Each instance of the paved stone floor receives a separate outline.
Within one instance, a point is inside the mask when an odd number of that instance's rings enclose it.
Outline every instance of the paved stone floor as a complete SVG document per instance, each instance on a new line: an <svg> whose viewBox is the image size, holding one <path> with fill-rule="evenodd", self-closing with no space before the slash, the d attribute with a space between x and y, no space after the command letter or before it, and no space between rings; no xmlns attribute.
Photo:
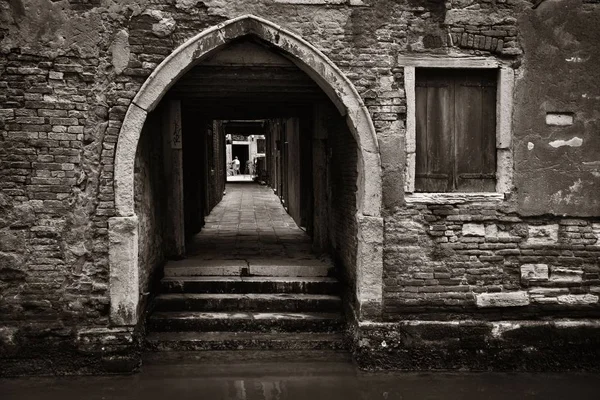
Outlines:
<svg viewBox="0 0 600 400"><path fill-rule="evenodd" d="M237 259L282 257L292 259L311 259L311 239L303 230L299 228L283 207L279 199L268 186L262 186L252 182L246 183L228 183L226 187L226 194L223 199L206 218L206 224L200 233L190 242L186 246L188 256L205 259Z"/></svg>
<svg viewBox="0 0 600 400"><path fill-rule="evenodd" d="M215 400L223 399L260 400L374 400L378 399L419 400L481 400L532 399L555 400L563 399L596 400L600 391L600 374L461 373L365 373L357 370L349 360L331 357L326 360L307 360L305 355L283 354L271 360L260 360L240 355L240 351L229 354L220 354L212 361L200 360L193 362L177 360L157 360L143 365L141 373L129 376L77 377L47 377L8 379L0 379L0 399L5 400L55 400L102 400L126 400L200 399Z"/></svg>
<svg viewBox="0 0 600 400"><path fill-rule="evenodd" d="M254 177L253 175L235 175L233 176L228 176L227 178L227 182L252 182Z"/></svg>

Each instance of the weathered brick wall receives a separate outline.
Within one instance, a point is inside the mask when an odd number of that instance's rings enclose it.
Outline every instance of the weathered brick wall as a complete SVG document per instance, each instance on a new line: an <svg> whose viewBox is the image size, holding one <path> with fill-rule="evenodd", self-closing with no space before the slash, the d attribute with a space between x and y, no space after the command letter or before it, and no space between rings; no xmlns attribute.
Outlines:
<svg viewBox="0 0 600 400"><path fill-rule="evenodd" d="M530 305L503 317L536 310L571 307L573 315L597 308L588 304L597 294L598 245L588 229L597 230L599 212L597 87L600 58L597 53L599 5L580 0L545 1L535 11L530 0L367 0L318 5L292 5L269 0L213 1L176 0L83 1L18 0L0 3L0 316L3 326L3 343L13 341L20 329L57 336L72 334L74 328L108 325L108 260L107 219L114 215L113 162L118 135L127 107L153 69L183 41L222 21L248 13L264 17L296 33L324 52L350 79L369 108L381 148L385 224L385 303L387 319L419 310L418 305L474 310L479 292L515 292L518 301ZM404 133L406 106L398 55L451 54L498 56L517 70L514 134L516 202L508 208L461 206L403 206ZM531 245L532 226L559 224L557 240L543 245ZM552 111L572 112L577 122L566 130L545 126L543 114ZM530 264L548 265L548 280L543 266L527 267L544 278L534 282L521 279L521 267ZM473 220L452 220L461 214ZM565 215L581 219L557 218ZM581 141L569 142L576 135Z"/></svg>
<svg viewBox="0 0 600 400"><path fill-rule="evenodd" d="M600 293L600 248L597 237L600 224L591 220L559 218L522 218L504 207L487 204L464 204L460 205L422 205L407 207L386 220L386 237L384 282L386 319L413 318L449 319L478 317L483 318L513 318L549 315L565 315L560 311L578 309L578 315L596 315L600 307L597 300ZM490 311L489 307L512 307L509 315L505 311Z"/></svg>
<svg viewBox="0 0 600 400"><path fill-rule="evenodd" d="M4 53L0 63L1 136L0 147L1 171L0 184L4 206L0 228L4 234L2 259L5 290L0 301L10 307L10 312L2 314L4 319L18 321L44 319L55 320L86 319L105 324L107 307L107 218L114 214L114 198L112 188L112 170L101 166L102 161L111 165L116 139L106 137L110 125L107 120L109 107L95 102L92 90L96 61L75 57L49 57L21 54L17 48L9 53ZM18 298L18 305L8 305Z"/></svg>
<svg viewBox="0 0 600 400"><path fill-rule="evenodd" d="M463 49L472 49L502 56L511 56L523 54L518 39L517 16L514 11L518 6L522 7L528 4L517 1L470 1L458 0L449 2L452 6L448 11L444 21L450 33L447 44ZM438 47L440 43L437 37L424 36L424 46Z"/></svg>

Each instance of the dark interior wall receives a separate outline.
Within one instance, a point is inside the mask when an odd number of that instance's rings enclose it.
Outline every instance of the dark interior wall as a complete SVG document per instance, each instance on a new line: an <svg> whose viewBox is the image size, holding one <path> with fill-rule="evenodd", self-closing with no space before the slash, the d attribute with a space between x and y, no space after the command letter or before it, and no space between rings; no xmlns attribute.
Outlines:
<svg viewBox="0 0 600 400"><path fill-rule="evenodd" d="M280 129L280 120L272 119L266 122L265 132L266 136L266 153L267 175L267 182L278 194L279 190L279 153Z"/></svg>
<svg viewBox="0 0 600 400"><path fill-rule="evenodd" d="M186 238L200 232L204 224L204 217L222 200L225 187L226 172L225 163L225 138L221 121L197 118L198 111L192 108L185 108L183 115L183 150L184 164L183 168L184 182L184 209Z"/></svg>
<svg viewBox="0 0 600 400"><path fill-rule="evenodd" d="M299 173L301 181L300 188L300 201L302 205L301 210L301 221L300 225L305 228L308 234L313 236L314 213L313 178L312 132L313 128L313 121L312 116L304 115L300 120L299 126L300 136L300 141L299 146L301 155Z"/></svg>
<svg viewBox="0 0 600 400"><path fill-rule="evenodd" d="M222 200L226 182L226 151L225 136L222 121L213 121L213 149L214 159L211 174L213 185L212 195L213 199L211 210Z"/></svg>
<svg viewBox="0 0 600 400"><path fill-rule="evenodd" d="M135 163L135 211L139 220L139 251L138 255L140 288L141 293L147 292L150 284L150 279L157 269L164 263L165 257L164 244L166 205L165 189L166 185L162 169L163 162L161 109L160 108L149 114L143 129L138 146Z"/></svg>
<svg viewBox="0 0 600 400"><path fill-rule="evenodd" d="M205 148L203 139L206 134L208 126L208 122L204 120L196 118L194 111L184 107L182 116L183 154L184 198L184 221L186 238L200 231L204 223L205 207L205 184L204 180L205 170Z"/></svg>
<svg viewBox="0 0 600 400"><path fill-rule="evenodd" d="M342 267L342 274L352 293L355 293L356 269L357 228L356 221L356 198L358 171L358 150L356 142L348 128L345 119L332 109L325 116L325 129L327 130L328 158L327 164L328 172L327 176L329 220L329 233L330 247L337 264Z"/></svg>
<svg viewBox="0 0 600 400"><path fill-rule="evenodd" d="M225 187L225 140L222 122L215 120L209 123L207 127L206 143L207 155L208 204L206 208L206 216L222 200Z"/></svg>
<svg viewBox="0 0 600 400"><path fill-rule="evenodd" d="M312 235L313 215L312 159L311 136L312 122L310 116L300 112L301 116L268 120L265 130L266 136L266 160L268 177L267 182L276 192L286 207L288 212L298 226L305 228Z"/></svg>
<svg viewBox="0 0 600 400"><path fill-rule="evenodd" d="M214 145L217 138L217 132L215 132L216 122L211 120L206 127L206 131L204 135L206 154L205 153L206 167L206 183L207 205L205 211L205 215L208 215L212 209L218 202L216 191L216 171L218 163L219 153L218 146Z"/></svg>
<svg viewBox="0 0 600 400"><path fill-rule="evenodd" d="M301 226L302 222L301 184L301 159L302 155L300 150L300 123L299 118L290 118L285 121L285 143L284 143L286 155L286 178L287 183L286 200L286 205L290 214L298 226Z"/></svg>

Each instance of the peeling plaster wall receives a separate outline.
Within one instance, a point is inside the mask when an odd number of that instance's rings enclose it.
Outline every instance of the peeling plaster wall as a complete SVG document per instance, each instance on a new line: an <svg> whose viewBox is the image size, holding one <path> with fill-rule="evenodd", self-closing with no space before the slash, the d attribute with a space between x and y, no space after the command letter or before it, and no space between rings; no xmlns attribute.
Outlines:
<svg viewBox="0 0 600 400"><path fill-rule="evenodd" d="M528 10L518 18L524 51L523 63L517 84L514 119L516 184L518 188L519 208L522 213L528 215L551 214L577 216L600 216L600 86L600 52L598 48L600 41L600 32L597 27L600 16L600 6L577 1L546 1L535 10ZM550 125L546 123L546 113L572 113L573 125Z"/></svg>

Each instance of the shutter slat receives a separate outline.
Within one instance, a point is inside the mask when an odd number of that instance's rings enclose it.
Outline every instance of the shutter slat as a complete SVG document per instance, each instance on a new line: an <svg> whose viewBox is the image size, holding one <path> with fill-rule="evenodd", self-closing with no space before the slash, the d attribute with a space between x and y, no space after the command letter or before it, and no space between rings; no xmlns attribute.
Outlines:
<svg viewBox="0 0 600 400"><path fill-rule="evenodd" d="M416 157L415 180L415 191L427 191L427 179L422 178L428 174L427 166L428 164L427 139L427 82L424 80L420 81L415 90L416 112Z"/></svg>
<svg viewBox="0 0 600 400"><path fill-rule="evenodd" d="M490 89L482 84L482 75L467 75L457 79L455 87L456 149L457 184L455 190L463 192L471 192L494 191L495 187L495 180L483 177L491 172L489 168L490 160L495 152L495 132L490 132L490 121L484 119L488 118L489 97L483 94ZM492 144L494 147L490 148L490 139L494 140ZM467 174L470 178L464 179L463 174Z"/></svg>
<svg viewBox="0 0 600 400"><path fill-rule="evenodd" d="M488 84L482 87L482 124L481 147L483 150L482 167L480 171L483 174L487 174L493 177L488 179L485 191L495 191L496 183L497 156L496 145L496 103L497 92L496 87Z"/></svg>
<svg viewBox="0 0 600 400"><path fill-rule="evenodd" d="M452 130L453 122L452 81L445 77L438 74L424 73L417 77L419 84L416 89L417 101L417 165L415 181L415 187L416 191L435 192L446 192L449 188L452 157Z"/></svg>
<svg viewBox="0 0 600 400"><path fill-rule="evenodd" d="M428 171L432 174L449 174L452 170L452 162L453 147L452 132L454 123L453 102L453 88L452 81L445 77L438 77L434 82L435 86L428 89L428 131L427 129L429 159L428 160ZM429 179L429 191L434 192L444 192L451 189L452 178L451 174L445 179Z"/></svg>

